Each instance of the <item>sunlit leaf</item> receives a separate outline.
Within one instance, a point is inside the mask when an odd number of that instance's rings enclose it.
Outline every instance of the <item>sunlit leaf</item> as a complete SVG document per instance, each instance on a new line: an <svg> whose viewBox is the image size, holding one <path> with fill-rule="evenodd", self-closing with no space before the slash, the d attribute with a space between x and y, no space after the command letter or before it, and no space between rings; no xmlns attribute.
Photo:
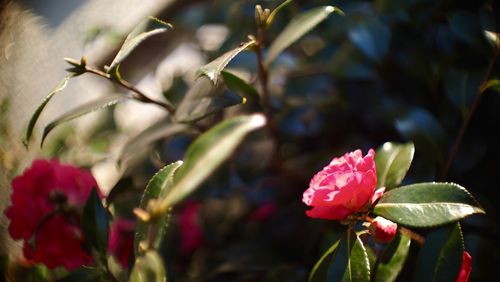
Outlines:
<svg viewBox="0 0 500 282"><path fill-rule="evenodd" d="M350 282L355 281L370 281L370 265L366 249L361 240L355 232L351 230L348 230L342 239L338 248L334 255L334 258L331 260L328 272L328 281L346 281Z"/></svg>
<svg viewBox="0 0 500 282"><path fill-rule="evenodd" d="M222 86L215 86L206 76L200 76L189 90L175 112L175 119L179 122L190 122L198 120L214 112L243 102L243 98L240 96L232 92L223 90Z"/></svg>
<svg viewBox="0 0 500 282"><path fill-rule="evenodd" d="M115 57L108 69L108 73L113 73L123 61L141 42L154 35L162 33L172 29L171 24L162 21L153 17L149 17L142 21L139 25L135 27L125 40L121 48Z"/></svg>
<svg viewBox="0 0 500 282"><path fill-rule="evenodd" d="M137 258L131 273L129 281L132 282L166 282L167 278L164 263L160 255L155 251L148 251L144 256Z"/></svg>
<svg viewBox="0 0 500 282"><path fill-rule="evenodd" d="M475 213L484 213L484 211L472 196L465 188L453 183L434 183L422 183L405 186L391 190L383 195L374 209L374 213L399 224L415 227L431 227L445 224L453 222Z"/></svg>
<svg viewBox="0 0 500 282"><path fill-rule="evenodd" d="M487 81L480 86L480 92L482 93L491 88L495 89L498 93L500 86L500 80L496 79L492 79Z"/></svg>
<svg viewBox="0 0 500 282"><path fill-rule="evenodd" d="M198 71L198 75L205 75L214 83L212 84L217 84L220 75L222 71L234 57L236 57L239 53L252 46L255 45L255 41L252 40L245 43L242 43L239 47L229 51L207 64L201 67Z"/></svg>
<svg viewBox="0 0 500 282"><path fill-rule="evenodd" d="M460 225L458 223L447 226L434 230L428 234L424 245L420 251L415 272L415 281L419 282L428 281L434 282L449 281L456 281L461 265L462 259L462 255L464 251L462 234L461 233Z"/></svg>
<svg viewBox="0 0 500 282"><path fill-rule="evenodd" d="M62 123L67 122L84 115L92 112L112 106L121 102L125 101L129 97L119 94L115 95L105 96L93 101L89 102L78 107L60 116L48 124L44 129L41 142L42 147L47 136L54 128Z"/></svg>
<svg viewBox="0 0 500 282"><path fill-rule="evenodd" d="M120 163L128 156L147 146L160 139L168 137L185 131L191 128L187 125L183 124L173 124L170 122L165 120L161 120L147 128L134 137L127 141L120 153L119 158Z"/></svg>
<svg viewBox="0 0 500 282"><path fill-rule="evenodd" d="M328 17L331 13L335 12L343 14L341 10L332 6L324 6L309 10L300 14L293 18L290 22L276 38L270 46L269 49L266 63L269 64L273 62L283 50L284 50L299 39L316 26Z"/></svg>
<svg viewBox="0 0 500 282"><path fill-rule="evenodd" d="M411 240L408 236L402 234L398 234L391 242L386 248L382 254L380 259L378 262L376 272L375 281L382 282L388 282L395 281L401 271L403 267L409 252Z"/></svg>
<svg viewBox="0 0 500 282"><path fill-rule="evenodd" d="M413 143L398 144L400 143L385 142L376 152L375 160L377 171L377 179L379 187L386 187L386 191L387 191L399 185L408 171L412 161L415 149Z"/></svg>
<svg viewBox="0 0 500 282"><path fill-rule="evenodd" d="M56 94L61 91L66 87L68 82L74 75L69 75L62 80L44 99L40 105L37 108L31 117L24 133L23 142L24 146L28 148L29 141L32 135L34 127L41 113L45 107L55 94Z"/></svg>
<svg viewBox="0 0 500 282"><path fill-rule="evenodd" d="M139 206L141 209L146 210L148 204L151 199L157 199L166 195L173 185L174 175L178 168L182 165L182 161L178 161L166 166L156 173L149 181L145 189ZM148 229L151 228L151 232L152 240L151 238L149 249L157 249L161 246L161 241L168 225L168 219L169 214L167 211L161 218L157 218L155 222L149 222L137 221L136 230L134 241L134 249L137 258L140 254L139 243L148 237Z"/></svg>
<svg viewBox="0 0 500 282"><path fill-rule="evenodd" d="M236 117L222 122L209 130L199 137L191 144L186 152L184 159L184 164L175 175L175 185L162 202L162 205L169 207L179 202L195 190L222 162L228 158L247 134L254 130L263 127L266 122L265 117L261 114L254 114L252 115Z"/></svg>
<svg viewBox="0 0 500 282"><path fill-rule="evenodd" d="M266 21L266 26L268 27L272 24L275 17L281 9L282 9L292 2L294 0L287 0L283 2L270 13Z"/></svg>
<svg viewBox="0 0 500 282"><path fill-rule="evenodd" d="M105 256L106 251L108 243L109 225L107 213L105 207L104 207L95 187L91 192L84 206L82 219L81 224L83 232L88 243L94 248L102 255Z"/></svg>

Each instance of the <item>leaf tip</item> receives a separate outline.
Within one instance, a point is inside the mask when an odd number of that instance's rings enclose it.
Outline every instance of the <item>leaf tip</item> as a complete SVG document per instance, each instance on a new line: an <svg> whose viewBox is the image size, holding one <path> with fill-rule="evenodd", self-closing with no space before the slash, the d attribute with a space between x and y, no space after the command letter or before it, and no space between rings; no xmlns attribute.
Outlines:
<svg viewBox="0 0 500 282"><path fill-rule="evenodd" d="M254 114L250 119L250 124L251 124L256 128L264 126L266 123L266 119L264 115L262 114Z"/></svg>

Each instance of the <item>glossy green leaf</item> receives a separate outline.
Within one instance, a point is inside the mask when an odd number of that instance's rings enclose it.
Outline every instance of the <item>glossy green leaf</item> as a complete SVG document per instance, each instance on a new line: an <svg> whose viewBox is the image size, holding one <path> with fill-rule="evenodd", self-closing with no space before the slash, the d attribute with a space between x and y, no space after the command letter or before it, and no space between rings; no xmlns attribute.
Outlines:
<svg viewBox="0 0 500 282"><path fill-rule="evenodd" d="M428 234L424 245L420 251L415 272L415 281L420 282L456 281L461 265L462 259L462 255L464 251L462 235L460 225L458 223L443 227L432 231Z"/></svg>
<svg viewBox="0 0 500 282"><path fill-rule="evenodd" d="M387 191L399 185L408 171L412 161L415 149L413 143L398 144L400 143L385 142L376 152L375 159L377 174L378 187L386 187L386 191Z"/></svg>
<svg viewBox="0 0 500 282"><path fill-rule="evenodd" d="M234 57L236 57L239 53L252 46L255 45L255 41L252 40L245 43L243 43L238 47L225 53L219 57L207 64L203 66L196 72L200 75L206 75L214 84L218 84L218 80L220 75L222 71Z"/></svg>
<svg viewBox="0 0 500 282"><path fill-rule="evenodd" d="M56 127L61 124L82 116L89 113L112 106L124 101L130 97L118 94L116 95L105 96L93 101L87 103L75 108L64 114L60 116L48 124L44 129L41 142L42 147L46 138L51 131Z"/></svg>
<svg viewBox="0 0 500 282"><path fill-rule="evenodd" d="M228 88L243 94L243 96L251 102L257 102L260 100L260 96L256 89L251 85L247 83L247 82L236 75L226 70L222 70L222 74L224 81L224 83Z"/></svg>
<svg viewBox="0 0 500 282"><path fill-rule="evenodd" d="M375 281L382 282L387 282L396 281L396 279L403 267L409 252L411 240L408 236L402 234L398 234L385 249L380 258L377 265L375 277Z"/></svg>
<svg viewBox="0 0 500 282"><path fill-rule="evenodd" d="M415 227L431 227L445 224L453 222L475 213L484 213L484 211L472 196L465 188L453 183L422 183L405 186L391 190L383 195L377 204L374 209L374 213L399 224Z"/></svg>
<svg viewBox="0 0 500 282"><path fill-rule="evenodd" d="M136 261L132 270L129 281L132 282L163 282L167 281L167 276L165 268L164 263L160 255L155 251L148 251L143 257L139 257Z"/></svg>
<svg viewBox="0 0 500 282"><path fill-rule="evenodd" d="M62 80L44 99L40 105L37 108L31 117L24 133L23 142L24 146L28 148L29 141L32 135L34 128L35 125L41 113L45 107L55 94L56 94L61 91L66 87L68 82L74 75L69 75Z"/></svg>
<svg viewBox="0 0 500 282"><path fill-rule="evenodd" d="M329 264L331 259L339 244L340 240L340 238L336 240L335 240L333 244L329 247L321 257L316 263L312 269L310 273L308 278L308 282L322 282L326 280L328 269Z"/></svg>
<svg viewBox="0 0 500 282"><path fill-rule="evenodd" d="M341 10L332 6L324 6L309 10L300 14L293 18L290 22L276 38L270 46L269 49L266 63L269 64L273 62L277 58L280 53L303 36L312 29L328 17L331 13L335 12L343 14Z"/></svg>
<svg viewBox="0 0 500 282"><path fill-rule="evenodd" d="M96 188L94 188L91 192L84 206L83 211L83 215L81 221L81 225L86 241L94 248L103 256L105 256L106 251L108 243L109 225L107 212L101 201Z"/></svg>
<svg viewBox="0 0 500 282"><path fill-rule="evenodd" d="M166 120L162 120L147 128L126 142L124 146L119 155L119 163L126 159L129 155L133 154L156 141L185 131L191 128L187 125L183 124L173 124Z"/></svg>
<svg viewBox="0 0 500 282"><path fill-rule="evenodd" d="M154 35L162 33L172 29L172 25L153 17L149 17L142 21L139 25L135 27L132 31L126 38L121 48L115 57L108 69L108 73L113 73L123 61L141 42Z"/></svg>
<svg viewBox="0 0 500 282"><path fill-rule="evenodd" d="M370 265L367 252L363 243L356 233L351 230L348 230L340 243L337 251L335 252L334 257L331 261L328 271L328 281L349 281L347 282L356 281L370 281Z"/></svg>
<svg viewBox="0 0 500 282"><path fill-rule="evenodd" d="M164 199L162 205L166 207L172 206L180 201L190 194L225 160L229 157L246 135L252 131L264 126L266 122L265 117L261 114L252 114L254 115L241 116L226 120L213 127L195 140L189 147L186 152L184 159L184 164L175 175L175 185Z"/></svg>
<svg viewBox="0 0 500 282"><path fill-rule="evenodd" d="M173 185L174 175L179 167L182 165L182 161L178 161L166 166L159 171L151 178L146 187L141 200L139 207L145 210L148 204L151 199L157 199L166 195ZM137 222L136 231L134 241L134 248L137 258L140 254L139 243L147 238L148 234L148 229L151 228L153 238L151 241L152 245L148 247L151 249L157 249L161 246L161 241L168 225L168 219L169 213L167 213L155 221L147 223L140 221Z"/></svg>
<svg viewBox="0 0 500 282"><path fill-rule="evenodd" d="M198 120L214 112L230 106L243 103L243 98L235 93L226 91L225 92L221 86L215 86L207 77L203 76L198 78L193 86L189 90L177 109L174 118L179 122L190 122Z"/></svg>

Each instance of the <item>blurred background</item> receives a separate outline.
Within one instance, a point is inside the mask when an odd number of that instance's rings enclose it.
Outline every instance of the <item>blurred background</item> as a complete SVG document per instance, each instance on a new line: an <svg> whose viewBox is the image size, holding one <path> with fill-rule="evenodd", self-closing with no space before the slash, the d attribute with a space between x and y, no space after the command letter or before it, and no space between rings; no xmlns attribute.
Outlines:
<svg viewBox="0 0 500 282"><path fill-rule="evenodd" d="M334 14L281 55L271 67L270 88L281 164L269 170L270 140L256 136L249 138L233 158L174 214L174 224L164 248L172 281L305 281L309 271L321 254L336 223L307 219L301 199L311 177L333 157L358 148L377 148L387 141L414 142L416 147L415 159L403 184L428 181L452 181L466 187L487 211L486 215L472 216L462 222L466 248L473 257L472 281L496 281L500 274L498 191L499 152L500 104L499 89L492 87L479 94L479 87L484 81L498 79L499 73L495 36L499 29L498 1L394 0L352 1L294 1L280 13L266 35L270 43L295 14L320 5L335 5L345 12L345 17ZM37 105L66 74L64 57L78 58L85 56L89 64L101 68L111 62L128 32L143 18L152 15L173 24L175 29L147 40L129 56L120 69L123 77L151 96L179 101L194 81L196 69L237 45L255 32L254 7L259 4L266 8L275 8L282 1L178 0L139 1L135 0L82 1L78 0L2 1L0 23L0 211L9 204L10 181L37 157L53 157L91 169L103 191L122 191L113 194L119 216L132 219L131 208L137 205L147 180L162 165L180 159L195 135L184 133L160 139L151 146L141 146L140 152L126 152L126 165L118 165L124 144L146 127L166 118L165 112L154 106L131 101L80 118L56 128L41 150L39 144L42 127L68 110L95 98L124 91L107 81L87 74L71 80L67 88L51 101L42 115L28 151L21 144L24 128ZM230 68L256 86L256 58L252 52L244 52L231 62ZM473 104L477 106L449 170L445 169L452 148ZM20 247L5 236L7 223L2 214L0 251L16 256ZM229 108L205 122L209 123L227 116L255 110L251 104ZM408 281L418 250L415 246L399 281ZM182 230L190 230L190 241L182 243Z"/></svg>

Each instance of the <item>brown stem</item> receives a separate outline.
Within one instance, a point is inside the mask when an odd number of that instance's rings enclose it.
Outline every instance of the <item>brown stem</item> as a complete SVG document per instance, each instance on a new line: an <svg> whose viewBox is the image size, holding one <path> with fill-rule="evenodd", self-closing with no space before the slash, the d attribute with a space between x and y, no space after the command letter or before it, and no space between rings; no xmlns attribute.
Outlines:
<svg viewBox="0 0 500 282"><path fill-rule="evenodd" d="M172 105L159 101L153 99L149 97L140 90L135 87L134 85L127 81L120 78L114 78L109 74L104 72L97 69L92 68L88 66L85 66L85 72L92 73L105 78L118 84L134 93L133 98L145 103L149 103L157 105L164 108L171 114L175 114L175 109Z"/></svg>
<svg viewBox="0 0 500 282"><path fill-rule="evenodd" d="M421 246L425 243L425 238L421 235L409 229L400 226L399 229L402 234L407 236L409 237L416 242Z"/></svg>
<svg viewBox="0 0 500 282"><path fill-rule="evenodd" d="M492 72L497 59L499 53L500 47L496 45L494 51L493 57L489 64L482 81L478 88L476 93L475 98L469 110L465 113L464 121L461 127L450 152L448 158L439 178L440 181L444 181L446 179L452 164L457 154L465 134L465 132L469 125L473 116L477 110L483 93L482 88L485 82L487 82Z"/></svg>
<svg viewBox="0 0 500 282"><path fill-rule="evenodd" d="M272 118L272 112L271 99L268 86L269 75L267 67L264 60L263 53L264 46L265 42L265 26L261 23L258 28L256 41L256 50L258 69L258 76L261 87L262 95L261 99L264 112L267 121L266 126L273 141L271 159L268 167L272 170L281 170L281 165L278 144L278 135L277 131L276 126Z"/></svg>

